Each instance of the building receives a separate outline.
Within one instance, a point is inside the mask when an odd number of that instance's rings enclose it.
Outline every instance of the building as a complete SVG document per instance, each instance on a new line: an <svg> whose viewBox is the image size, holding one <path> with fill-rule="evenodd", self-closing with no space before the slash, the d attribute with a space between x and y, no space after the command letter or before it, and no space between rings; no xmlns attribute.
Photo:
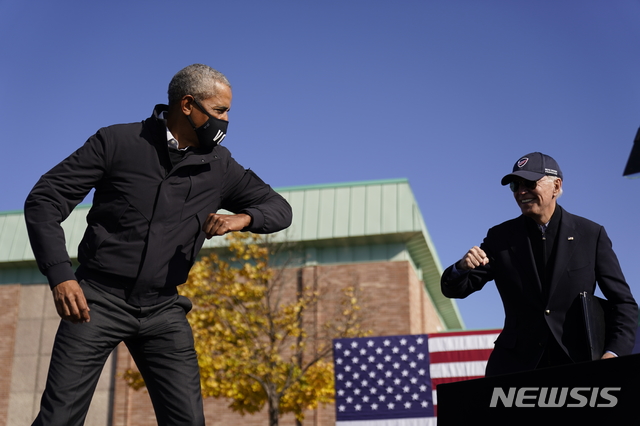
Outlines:
<svg viewBox="0 0 640 426"><path fill-rule="evenodd" d="M376 312L370 327L376 335L432 333L465 328L454 301L446 298L440 292L439 281L442 268L407 179L389 180L282 188L277 190L293 205L294 221L290 229L281 233L277 239L299 242L304 262L299 266L305 281L320 276L333 286L346 286L356 280L367 296L365 308ZM59 321L46 280L38 271L29 245L22 211L0 213L0 358L0 426L29 425L37 413L40 396L44 387L53 338ZM127 387L119 374L133 365L126 348L122 344L112 355L103 372L86 424L90 426L143 426L156 424L148 395L143 391L135 391ZM206 399L205 408L208 425L226 425L240 422L244 425L261 425L266 423L266 413L242 418L227 409L223 400ZM63 224L67 240L67 247L72 258L77 255L77 246L83 235L90 206L83 205L78 207ZM309 413L304 424L322 426L334 424L335 414L332 406ZM223 241L215 238L206 242L202 253L216 249ZM294 419L286 416L280 424L294 425Z"/></svg>

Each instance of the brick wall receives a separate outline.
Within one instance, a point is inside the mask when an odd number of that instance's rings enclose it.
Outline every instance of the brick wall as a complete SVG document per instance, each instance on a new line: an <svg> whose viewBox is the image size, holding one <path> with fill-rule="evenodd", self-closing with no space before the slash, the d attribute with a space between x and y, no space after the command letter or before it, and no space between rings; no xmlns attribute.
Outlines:
<svg viewBox="0 0 640 426"><path fill-rule="evenodd" d="M50 356L55 334L60 320L56 312L48 284L24 285L0 285L0 421L0 426L22 426L31 424L39 410L40 399L45 386ZM92 401L86 422L86 426L109 426L112 404L113 364L111 358L105 366Z"/></svg>
<svg viewBox="0 0 640 426"><path fill-rule="evenodd" d="M11 391L12 370L17 322L20 293L20 285L6 285L0 287L0 323L0 426L7 426L8 414Z"/></svg>

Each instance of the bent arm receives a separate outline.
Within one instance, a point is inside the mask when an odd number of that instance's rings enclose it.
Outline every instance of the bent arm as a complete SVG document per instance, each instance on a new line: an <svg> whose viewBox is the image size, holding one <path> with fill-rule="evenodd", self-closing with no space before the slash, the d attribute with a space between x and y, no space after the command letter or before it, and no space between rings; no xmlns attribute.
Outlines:
<svg viewBox="0 0 640 426"><path fill-rule="evenodd" d="M224 187L222 208L235 213L243 213L251 216L251 224L242 230L261 234L277 232L290 226L292 219L292 211L290 205L281 195L277 193L267 184L262 181L253 171L244 169L230 157Z"/></svg>
<svg viewBox="0 0 640 426"><path fill-rule="evenodd" d="M80 148L41 177L29 194L25 202L24 213L29 238L39 269L47 278L51 288L62 282L76 279L66 247L65 236L61 224L70 214L74 207L82 201L100 178L105 170L103 159L104 147L97 133Z"/></svg>
<svg viewBox="0 0 640 426"><path fill-rule="evenodd" d="M473 293L482 289L486 283L493 279L491 272L491 264L489 263L471 270L465 271L455 271L455 264L448 267L443 273L441 280L441 290L444 296L451 298L464 298Z"/></svg>
<svg viewBox="0 0 640 426"><path fill-rule="evenodd" d="M474 292L482 289L487 282L493 280L493 275L491 271L492 264L486 251L490 241L489 234L484 240L480 247L475 246L468 250L466 254L458 261L445 270L441 278L441 291L446 297L453 298L465 298Z"/></svg>

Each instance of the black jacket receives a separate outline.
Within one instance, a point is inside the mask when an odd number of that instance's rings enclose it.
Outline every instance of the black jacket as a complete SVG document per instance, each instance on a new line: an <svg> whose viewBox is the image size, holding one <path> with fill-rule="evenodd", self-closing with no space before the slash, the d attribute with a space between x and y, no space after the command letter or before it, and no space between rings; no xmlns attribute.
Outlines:
<svg viewBox="0 0 640 426"><path fill-rule="evenodd" d="M157 116L167 107L159 104L150 118L140 123L116 125L102 128L79 149L41 177L27 198L25 205L25 217L31 243L38 266L47 277L51 287L66 280L76 279L65 245L64 233L60 224L94 187L93 204L87 218L88 226L78 249L78 278L91 278L125 295L129 302L138 306L149 306L176 292L175 287L185 282L189 271L205 239L202 227L208 215L222 209L251 215L253 223L245 230L257 233L272 233L290 226L292 215L290 205L250 170L246 170L237 163L225 147L218 146L209 152L189 152L174 168L169 158L165 122Z"/></svg>
<svg viewBox="0 0 640 426"><path fill-rule="evenodd" d="M463 298L480 289L489 281L494 280L503 302L506 317L503 330L496 342L494 350L487 365L487 375L491 375L535 369L550 338L555 338L562 348L575 362L586 361L586 343L580 307L577 302L579 293L585 291L593 295L597 283L603 294L610 302L612 309L606 325L605 351L611 351L619 355L626 355L630 353L634 345L638 314L637 305L625 280L610 240L602 226L581 217L570 214L557 205L561 215L557 238L556 254L547 297L543 291L542 283L537 270L526 224L527 218L522 216L503 223L489 230L481 247L490 259L488 264L454 278L451 266L443 273L441 286L443 294L448 297Z"/></svg>

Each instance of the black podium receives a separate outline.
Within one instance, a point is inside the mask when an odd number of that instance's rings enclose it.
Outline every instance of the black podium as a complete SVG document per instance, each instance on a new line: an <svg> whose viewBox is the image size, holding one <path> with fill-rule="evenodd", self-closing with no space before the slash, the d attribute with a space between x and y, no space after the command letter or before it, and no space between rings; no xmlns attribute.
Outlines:
<svg viewBox="0 0 640 426"><path fill-rule="evenodd" d="M439 426L484 424L497 425L559 424L592 425L640 425L640 354L612 359L601 360L512 374L438 385L437 392Z"/></svg>

